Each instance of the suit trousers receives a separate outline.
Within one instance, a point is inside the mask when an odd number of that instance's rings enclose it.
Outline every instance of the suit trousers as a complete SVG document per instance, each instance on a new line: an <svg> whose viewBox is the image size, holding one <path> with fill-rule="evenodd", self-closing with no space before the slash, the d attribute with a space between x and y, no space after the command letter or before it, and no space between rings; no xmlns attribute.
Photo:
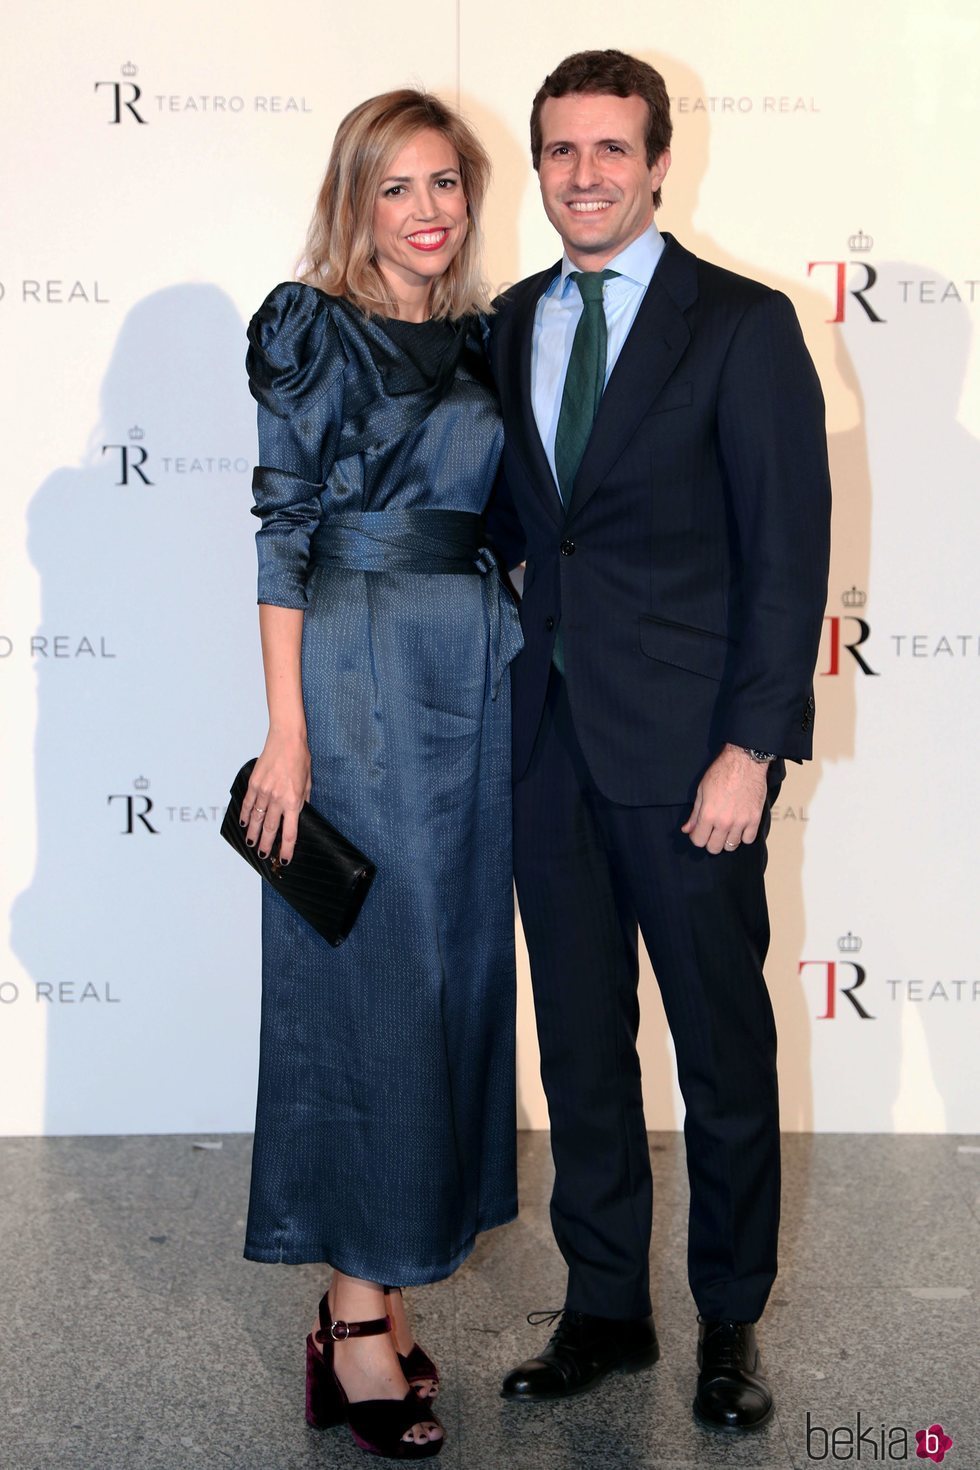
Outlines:
<svg viewBox="0 0 980 1470"><path fill-rule="evenodd" d="M684 1128L691 1195L688 1240L689 1282L699 1312L705 1319L758 1320L776 1274L780 1173L775 1023L762 969L770 937L764 882L769 812L780 783L774 773L757 840L716 856L696 848L680 830L690 806L634 807L611 803L595 786L576 738L564 680L554 669L530 766L515 787L515 867L519 904L530 957L543 1082L548 1100L556 1175L551 1207L554 1234L568 1267L567 1308L609 1318L638 1318L651 1312L648 1263L652 1217L652 1184L636 1041L639 1021L637 931L641 931L662 993L686 1111Z"/></svg>

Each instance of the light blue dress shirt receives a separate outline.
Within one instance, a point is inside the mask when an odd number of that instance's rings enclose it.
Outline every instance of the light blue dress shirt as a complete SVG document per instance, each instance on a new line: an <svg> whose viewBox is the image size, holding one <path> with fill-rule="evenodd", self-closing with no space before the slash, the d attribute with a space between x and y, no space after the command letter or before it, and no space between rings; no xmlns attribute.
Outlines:
<svg viewBox="0 0 980 1470"><path fill-rule="evenodd" d="M533 413L557 489L555 462L555 442L566 373L576 329L584 306L576 283L569 279L571 272L579 270L564 253L560 273L537 302L533 336L531 386ZM609 261L606 268L619 273L605 284L602 301L607 324L606 384L610 377L666 244L653 222L645 232Z"/></svg>

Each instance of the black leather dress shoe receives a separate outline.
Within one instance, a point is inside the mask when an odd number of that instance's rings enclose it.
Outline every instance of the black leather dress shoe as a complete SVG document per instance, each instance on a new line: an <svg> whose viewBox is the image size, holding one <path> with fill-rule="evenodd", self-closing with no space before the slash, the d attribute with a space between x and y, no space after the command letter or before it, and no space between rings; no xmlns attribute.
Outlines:
<svg viewBox="0 0 980 1470"><path fill-rule="evenodd" d="M659 1347L652 1317L626 1320L607 1319L566 1310L548 1344L539 1356L524 1362L505 1378L500 1394L507 1399L538 1400L568 1397L582 1392L611 1371L633 1372L655 1363L659 1357Z"/></svg>
<svg viewBox="0 0 980 1470"><path fill-rule="evenodd" d="M693 1408L695 1417L702 1423L714 1428L732 1431L759 1428L768 1421L773 1411L773 1398L767 1382L761 1372L761 1361L753 1324L729 1321L706 1321L699 1318L699 1336L697 1354L699 1373Z"/></svg>

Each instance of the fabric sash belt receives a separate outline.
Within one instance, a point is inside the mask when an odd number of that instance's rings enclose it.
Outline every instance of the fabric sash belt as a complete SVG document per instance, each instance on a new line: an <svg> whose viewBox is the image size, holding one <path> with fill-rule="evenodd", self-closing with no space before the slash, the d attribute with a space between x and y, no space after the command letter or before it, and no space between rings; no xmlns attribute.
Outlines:
<svg viewBox="0 0 980 1470"><path fill-rule="evenodd" d="M445 510L390 510L375 512L328 512L311 540L310 565L323 562L350 570L373 571L411 571L427 573L462 573L479 571L477 564L482 545L482 518L474 513Z"/></svg>
<svg viewBox="0 0 980 1470"><path fill-rule="evenodd" d="M504 672L523 645L518 611L509 593L503 588L493 555L482 543L483 517L471 512L432 509L367 512L331 512L323 518L311 540L309 565L353 571L476 574L483 577L483 601L488 624L492 697L496 698Z"/></svg>

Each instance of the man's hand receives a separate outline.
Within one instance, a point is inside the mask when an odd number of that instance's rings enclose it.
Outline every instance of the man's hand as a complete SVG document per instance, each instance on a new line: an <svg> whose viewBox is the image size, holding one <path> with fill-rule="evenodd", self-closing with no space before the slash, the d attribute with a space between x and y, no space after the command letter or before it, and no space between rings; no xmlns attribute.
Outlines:
<svg viewBox="0 0 980 1470"><path fill-rule="evenodd" d="M691 814L681 829L697 847L706 848L712 854L735 850L741 843L752 844L757 834L767 792L767 765L754 761L742 747L727 744L708 768L699 784Z"/></svg>

